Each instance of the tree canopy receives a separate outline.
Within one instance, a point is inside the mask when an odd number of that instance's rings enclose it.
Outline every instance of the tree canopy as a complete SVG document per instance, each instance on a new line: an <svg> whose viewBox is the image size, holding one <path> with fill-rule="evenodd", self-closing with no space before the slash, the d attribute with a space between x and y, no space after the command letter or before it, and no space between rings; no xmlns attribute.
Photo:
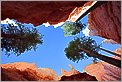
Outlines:
<svg viewBox="0 0 122 82"><path fill-rule="evenodd" d="M18 56L19 55L25 52L25 51L32 50L32 49L36 50L37 46L37 44L42 44L43 42L42 37L44 36L40 34L36 28L33 27L35 26L26 26L23 24L19 22L16 22L16 27L13 23L9 24L9 23L5 25L6 24L1 24L1 38L2 36L1 43L1 47L3 52L4 50L9 57L10 54L14 54Z"/></svg>
<svg viewBox="0 0 122 82"><path fill-rule="evenodd" d="M74 40L73 39L70 43L69 41L68 47L66 47L64 51L65 51L65 53L66 57L74 62L78 62L79 60L86 59L89 57L91 57L89 54L80 49L81 47L85 49L89 50L95 53L97 53L99 50L99 45L97 45L96 41L89 37L87 37L83 36L85 37L82 37L78 38L80 37L75 37ZM92 45L98 46L97 47L97 48L93 46ZM93 59L96 60L95 56Z"/></svg>
<svg viewBox="0 0 122 82"><path fill-rule="evenodd" d="M80 32L85 26L85 24L82 24L81 21L75 22L66 21L64 25L61 27L64 31L64 36L70 36L75 35L79 33L80 33Z"/></svg>
<svg viewBox="0 0 122 82"><path fill-rule="evenodd" d="M96 42L96 41L89 37L83 36L85 37L78 37L74 38L74 41L73 39L70 43L69 41L68 47L65 48L65 53L66 57L74 62L78 62L79 60L86 59L90 57L94 58L93 59L93 62L96 62L97 58L98 59L102 60L108 63L118 67L121 68L121 60L120 60L110 57L104 55L99 53L100 50L103 50L114 55L117 55L118 57L118 54L113 53L107 50L100 48L101 45L98 45Z"/></svg>

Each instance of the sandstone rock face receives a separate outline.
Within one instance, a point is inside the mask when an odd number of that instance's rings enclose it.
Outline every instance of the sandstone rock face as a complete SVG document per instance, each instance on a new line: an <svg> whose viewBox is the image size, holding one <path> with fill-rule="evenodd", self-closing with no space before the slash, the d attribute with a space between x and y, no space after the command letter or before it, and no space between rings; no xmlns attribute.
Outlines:
<svg viewBox="0 0 122 82"><path fill-rule="evenodd" d="M119 43L121 43L121 2L119 1L108 1L108 2L100 6L89 14L88 17L88 29L90 29L90 35L99 36L109 39L111 39Z"/></svg>
<svg viewBox="0 0 122 82"><path fill-rule="evenodd" d="M93 76L95 76L98 81L120 81L121 79L121 69L111 65L104 62L100 62L98 63L94 64L96 63L90 65L85 68L85 71L89 74Z"/></svg>
<svg viewBox="0 0 122 82"><path fill-rule="evenodd" d="M99 63L94 63L89 65L84 68L84 69L86 72L87 73L93 76L95 76L98 81L120 81L121 79L121 69L115 66L109 64L105 62L97 62ZM119 48L116 50L115 51L116 54L118 52L119 55L121 53L121 49ZM122 59L116 56L113 56L113 58L121 60Z"/></svg>
<svg viewBox="0 0 122 82"><path fill-rule="evenodd" d="M79 1L67 2L59 2L53 1L54 2L35 1L37 2L30 1L22 2L24 1L17 2L19 1L12 1L6 2L2 1L1 6L1 19L3 20L7 18L14 19L18 20L19 22L26 23L31 23L35 25L38 25L49 22L52 26L53 25L65 22L66 20L75 21L86 8L93 3L91 2L93 1L86 3L86 1L82 1L78 2ZM88 28L90 31L89 35L100 36L104 38L113 40L120 44L121 42L121 2L119 1L108 1L108 2L98 7L88 15Z"/></svg>
<svg viewBox="0 0 122 82"><path fill-rule="evenodd" d="M62 69L61 72L62 75L60 76L59 80L62 81L97 81L97 79L95 77L85 73L80 73L79 71L75 70L73 66L71 65L69 65L70 69L69 71L66 71Z"/></svg>
<svg viewBox="0 0 122 82"><path fill-rule="evenodd" d="M86 1L78 2L80 1L76 1L68 2L70 1L65 2L57 1L35 1L37 2L31 1L12 1L6 2L8 1L2 1L1 4L1 19L3 20L7 18L14 19L18 20L19 22L26 23L31 23L35 25L40 25L40 24L49 22L51 24L57 24L61 22L65 22L68 18L70 13L75 9L75 7L83 6Z"/></svg>
<svg viewBox="0 0 122 82"><path fill-rule="evenodd" d="M3 67L1 68L7 68L5 69L11 68L15 68L20 70L24 70L28 68L31 69L36 70L36 64L32 63L30 64L26 62L17 62L13 63L9 63L0 65Z"/></svg>
<svg viewBox="0 0 122 82"><path fill-rule="evenodd" d="M79 71L75 70L71 70L67 72L64 69L65 73L63 73L63 74L60 78L56 73L56 72L48 68L37 68L35 64L31 63L21 62L15 62L17 63L2 64L1 67L1 80L4 81L60 81L58 80L63 81L96 81L96 78L85 73L80 73Z"/></svg>
<svg viewBox="0 0 122 82"><path fill-rule="evenodd" d="M22 71L15 68L3 68L2 66L1 71L1 80L4 81L36 81L41 79L37 72L34 70L28 68Z"/></svg>
<svg viewBox="0 0 122 82"><path fill-rule="evenodd" d="M119 49L114 50L114 52L120 55L121 55L121 48L117 48Z"/></svg>
<svg viewBox="0 0 122 82"><path fill-rule="evenodd" d="M69 71L62 70L62 76L69 76L77 74L81 73L80 72L74 69L73 70L69 70Z"/></svg>
<svg viewBox="0 0 122 82"><path fill-rule="evenodd" d="M104 39L103 42L106 43L117 44L119 44L117 42L111 39Z"/></svg>
<svg viewBox="0 0 122 82"><path fill-rule="evenodd" d="M62 76L60 80L61 81L97 81L97 79L93 76L90 75L86 73L78 73L80 74L76 74L69 76Z"/></svg>
<svg viewBox="0 0 122 82"><path fill-rule="evenodd" d="M39 67L38 72L43 79L44 77L44 81L54 80L58 80L58 76L55 71L48 68L40 68Z"/></svg>
<svg viewBox="0 0 122 82"><path fill-rule="evenodd" d="M117 48L119 49L114 50L114 52L120 55L121 55L121 48ZM117 56L113 56L113 58L120 60L121 60L121 58Z"/></svg>
<svg viewBox="0 0 122 82"><path fill-rule="evenodd" d="M1 80L4 81L47 81L58 80L58 77L56 73L52 70L48 68L39 68L41 69L36 68L36 65L34 64L32 64L24 62L15 62L17 63L3 64L1 66Z"/></svg>
<svg viewBox="0 0 122 82"><path fill-rule="evenodd" d="M96 2L94 1L88 1L90 2L86 2L83 6L79 7L76 7L70 14L68 20L72 22L75 22L85 11L86 13L86 9L87 10Z"/></svg>

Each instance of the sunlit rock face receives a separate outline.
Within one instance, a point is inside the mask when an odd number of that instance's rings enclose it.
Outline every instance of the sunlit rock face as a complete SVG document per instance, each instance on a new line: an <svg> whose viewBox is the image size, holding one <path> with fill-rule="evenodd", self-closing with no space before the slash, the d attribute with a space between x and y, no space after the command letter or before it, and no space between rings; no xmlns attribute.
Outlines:
<svg viewBox="0 0 122 82"><path fill-rule="evenodd" d="M74 69L73 70L65 71L66 70L61 70L62 76L69 76L77 74L80 74L80 72Z"/></svg>
<svg viewBox="0 0 122 82"><path fill-rule="evenodd" d="M117 42L117 43L121 43L121 2L119 1L108 1L108 2L98 7L88 15L88 28L90 31L90 35L94 35L95 37L95 35L103 37L109 39L111 39Z"/></svg>
<svg viewBox="0 0 122 82"><path fill-rule="evenodd" d="M58 80L58 76L55 71L48 68L39 68L38 71L39 75L43 78L45 78L41 80L43 81L56 80L54 81Z"/></svg>
<svg viewBox="0 0 122 82"><path fill-rule="evenodd" d="M114 52L120 55L121 55L121 48L117 48L119 49L114 50ZM121 60L121 58L117 56L113 56L113 58Z"/></svg>
<svg viewBox="0 0 122 82"><path fill-rule="evenodd" d="M56 72L51 69L47 68L37 68L35 64L33 63L21 62L17 62L15 63L1 64L1 80L4 81L96 81L96 78L93 76L89 75L85 73L81 73L78 71L74 69L67 72L65 70L62 72L62 76L60 78L56 73Z"/></svg>
<svg viewBox="0 0 122 82"><path fill-rule="evenodd" d="M57 24L61 22L65 22L68 18L70 13L75 9L75 7L83 6L86 1L76 1L68 2L70 1L65 2L57 1L58 2L54 1L45 1L47 2L41 1L35 1L37 2L29 1L12 1L6 2L8 1L2 1L1 4L1 19L3 20L7 18L18 20L19 22L26 23L31 23L35 25L38 25L49 22L51 24Z"/></svg>
<svg viewBox="0 0 122 82"><path fill-rule="evenodd" d="M17 63L3 64L1 66L1 80L4 81L47 81L58 80L58 77L56 73L54 73L56 72L48 68L40 68L38 69L35 64L28 63L24 62L15 62Z"/></svg>
<svg viewBox="0 0 122 82"><path fill-rule="evenodd" d="M77 7L70 13L68 20L72 22L74 22L85 12L96 2L94 1L88 1L90 2L86 2L83 6Z"/></svg>
<svg viewBox="0 0 122 82"><path fill-rule="evenodd" d="M4 81L36 81L40 79L40 77L36 71L28 68L22 71L23 70L19 70L15 68L6 68L2 67L1 70L1 80Z"/></svg>
<svg viewBox="0 0 122 82"><path fill-rule="evenodd" d="M104 62L98 62L100 63L95 63L87 66L85 69L85 71L89 74L93 76L95 76L98 81L120 81L121 79L121 69L111 65Z"/></svg>
<svg viewBox="0 0 122 82"><path fill-rule="evenodd" d="M111 39L104 39L103 42L106 43L117 44L119 44L117 42Z"/></svg>
<svg viewBox="0 0 122 82"><path fill-rule="evenodd" d="M99 63L94 63L89 65L84 68L84 69L86 72L88 74L92 76L95 76L98 81L120 81L121 79L121 69L115 66L109 64L105 62L97 62ZM119 48L117 49L113 52L120 54L121 53L121 49ZM121 60L120 59L122 58L116 57L118 56L113 56L113 58Z"/></svg>

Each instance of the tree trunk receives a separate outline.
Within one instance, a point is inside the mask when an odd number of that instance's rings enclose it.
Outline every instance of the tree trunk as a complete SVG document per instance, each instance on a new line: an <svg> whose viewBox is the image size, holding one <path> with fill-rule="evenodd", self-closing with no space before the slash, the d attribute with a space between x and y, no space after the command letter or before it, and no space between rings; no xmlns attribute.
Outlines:
<svg viewBox="0 0 122 82"><path fill-rule="evenodd" d="M122 56L118 54L110 51L103 48L98 48L100 49L111 54L115 55L119 57L120 57Z"/></svg>
<svg viewBox="0 0 122 82"><path fill-rule="evenodd" d="M95 53L91 51L81 48L80 49L82 50L90 55L90 56L95 57L108 63L118 67L121 68L121 60L119 60L109 57L102 55L98 53Z"/></svg>
<svg viewBox="0 0 122 82"><path fill-rule="evenodd" d="M120 57L122 56L118 54L111 51L107 50L103 48L98 47L94 45L89 45L92 47L93 46L102 50L111 54L115 55L119 57Z"/></svg>
<svg viewBox="0 0 122 82"><path fill-rule="evenodd" d="M94 2L96 3L92 6L81 15L75 22L78 22L80 20L86 15L93 10L97 8L97 7L103 5L101 4L108 2L106 1L96 1L98 2Z"/></svg>

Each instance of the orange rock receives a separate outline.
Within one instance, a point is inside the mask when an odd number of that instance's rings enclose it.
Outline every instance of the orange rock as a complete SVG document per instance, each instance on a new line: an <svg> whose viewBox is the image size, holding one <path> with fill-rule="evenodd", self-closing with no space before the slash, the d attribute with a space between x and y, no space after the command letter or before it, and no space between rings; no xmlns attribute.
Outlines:
<svg viewBox="0 0 122 82"><path fill-rule="evenodd" d="M89 14L88 17L88 28L90 31L90 35L96 36L100 36L107 39L111 39L119 43L120 45L121 41L121 2L119 1L108 1L108 2L100 6Z"/></svg>
<svg viewBox="0 0 122 82"><path fill-rule="evenodd" d="M89 8L93 3L93 1L90 1L84 4L84 5L80 7L76 7L70 14L68 20L72 22L75 22L85 11L89 9Z"/></svg>
<svg viewBox="0 0 122 82"><path fill-rule="evenodd" d="M121 68L119 68L115 66L109 64L105 62L97 62L99 63L94 63L89 65L84 68L84 69L86 72L87 73L90 75L95 76L98 81L120 81L121 79ZM119 54L121 51L121 49L119 48L116 50L114 51ZM117 57L118 56L113 56L113 58L120 59L122 59Z"/></svg>
<svg viewBox="0 0 122 82"><path fill-rule="evenodd" d="M85 73L80 73L79 71L75 70L73 66L69 64L70 70L68 71L63 70L62 68L61 73L62 74L59 79L61 81L97 81L95 77Z"/></svg>
<svg viewBox="0 0 122 82"><path fill-rule="evenodd" d="M47 68L39 68L38 71L39 75L44 78L45 78L44 81L47 80L47 81L52 80L58 80L58 76L54 70ZM42 78L42 80L43 80L43 79Z"/></svg>
<svg viewBox="0 0 122 82"><path fill-rule="evenodd" d="M95 76L98 81L120 81L121 79L121 69L111 65L104 62L98 62L100 63L92 64L91 64L85 67L84 69L86 72L87 73L90 75Z"/></svg>
<svg viewBox="0 0 122 82"><path fill-rule="evenodd" d="M81 73L80 72L74 69L75 70L64 71L66 70L61 70L62 74L62 76L69 76L77 74Z"/></svg>
<svg viewBox="0 0 122 82"><path fill-rule="evenodd" d="M121 55L121 48L117 48L119 49L114 50L114 52Z"/></svg>
<svg viewBox="0 0 122 82"><path fill-rule="evenodd" d="M59 77L56 73L56 72L51 69L47 68L36 68L36 65L34 64L29 63L25 62L15 62L17 63L2 64L1 67L1 80L4 81L54 81L63 80L67 81L65 80L80 81L96 81L96 78L85 73L81 73L78 71L74 69L71 70L67 72L63 73L63 74L59 79Z"/></svg>
<svg viewBox="0 0 122 82"><path fill-rule="evenodd" d="M120 55L121 55L121 48L117 48L119 49L114 50L114 52ZM113 56L113 58L121 60L121 58L117 56Z"/></svg>
<svg viewBox="0 0 122 82"><path fill-rule="evenodd" d="M80 72L74 69L74 67L70 64L68 65L70 69L69 71L65 71L64 69L61 69L61 76L69 76L77 74L81 73Z"/></svg>
<svg viewBox="0 0 122 82"><path fill-rule="evenodd" d="M26 62L17 62L13 63L1 64L2 68L7 68L5 69L11 68L15 68L19 70L24 70L28 68L35 70L37 69L36 66L36 64L32 63L31 64Z"/></svg>
<svg viewBox="0 0 122 82"><path fill-rule="evenodd" d="M2 64L1 67L1 80L4 81L40 81L38 80L42 81L49 80L49 81L54 80L58 80L58 77L56 73L54 73L56 72L52 70L47 68L42 68L38 69L35 64L32 64L24 62L15 62L17 63Z"/></svg>

